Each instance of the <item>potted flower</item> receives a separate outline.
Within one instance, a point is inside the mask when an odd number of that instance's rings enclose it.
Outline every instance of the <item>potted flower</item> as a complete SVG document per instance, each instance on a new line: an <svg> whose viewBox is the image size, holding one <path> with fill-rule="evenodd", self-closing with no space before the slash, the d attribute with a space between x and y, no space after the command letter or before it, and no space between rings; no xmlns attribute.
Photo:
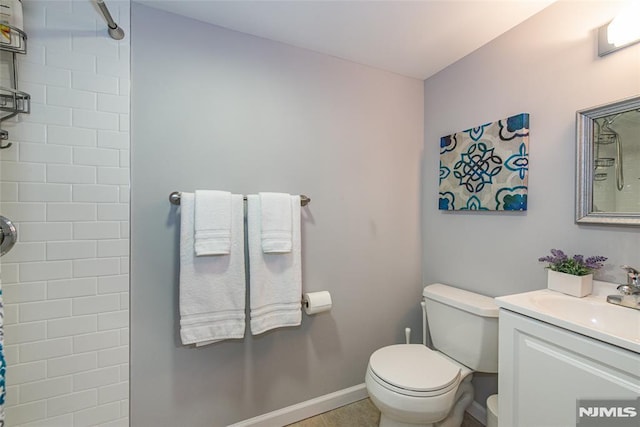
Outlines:
<svg viewBox="0 0 640 427"><path fill-rule="evenodd" d="M567 256L562 250L556 249L551 249L551 255L539 258L539 262L548 262L548 288L557 291L573 296L582 297L589 295L592 289L593 272L603 266L607 258L602 256L592 256L585 259L582 255Z"/></svg>

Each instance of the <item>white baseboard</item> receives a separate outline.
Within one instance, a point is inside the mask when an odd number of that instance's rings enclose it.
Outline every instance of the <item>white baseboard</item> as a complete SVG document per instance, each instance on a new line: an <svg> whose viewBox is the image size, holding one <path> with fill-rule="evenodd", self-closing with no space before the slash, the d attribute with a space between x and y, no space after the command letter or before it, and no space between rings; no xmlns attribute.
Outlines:
<svg viewBox="0 0 640 427"><path fill-rule="evenodd" d="M367 398L368 394L364 383L358 385L290 406L274 411L246 420L234 424L228 427L263 427L284 426L337 408L363 399Z"/></svg>
<svg viewBox="0 0 640 427"><path fill-rule="evenodd" d="M487 422L487 413L486 408L479 403L474 400L471 405L467 408L466 412L467 412L473 417L484 425L486 426Z"/></svg>

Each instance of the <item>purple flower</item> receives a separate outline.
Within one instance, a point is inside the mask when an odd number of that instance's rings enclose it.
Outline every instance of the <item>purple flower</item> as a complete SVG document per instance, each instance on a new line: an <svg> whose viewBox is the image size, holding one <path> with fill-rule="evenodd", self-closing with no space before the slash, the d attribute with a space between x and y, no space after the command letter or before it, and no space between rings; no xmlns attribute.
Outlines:
<svg viewBox="0 0 640 427"><path fill-rule="evenodd" d="M607 257L599 256L593 256L588 258L587 258L584 264L587 268L595 270L601 268L604 264L602 263L608 259Z"/></svg>
<svg viewBox="0 0 640 427"><path fill-rule="evenodd" d="M546 268L556 271L579 276L587 275L598 269L603 267L607 257L599 256L592 256L585 259L584 255L577 254L570 258L561 250L557 249L551 249L551 256L548 255L537 259L541 262L548 262L549 264Z"/></svg>
<svg viewBox="0 0 640 427"><path fill-rule="evenodd" d="M567 255L561 250L557 249L551 249L552 256L547 255L538 259L541 262L548 262L554 264L559 264L568 259Z"/></svg>
<svg viewBox="0 0 640 427"><path fill-rule="evenodd" d="M568 258L566 254L561 250L557 249L551 249L551 252L553 256L558 260L556 261L563 261L567 259Z"/></svg>

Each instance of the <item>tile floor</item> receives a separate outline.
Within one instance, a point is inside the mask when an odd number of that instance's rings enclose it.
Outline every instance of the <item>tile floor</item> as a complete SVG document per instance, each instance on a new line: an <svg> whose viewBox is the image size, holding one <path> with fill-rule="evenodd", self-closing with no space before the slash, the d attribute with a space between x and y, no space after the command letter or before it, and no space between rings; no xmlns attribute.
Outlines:
<svg viewBox="0 0 640 427"><path fill-rule="evenodd" d="M325 413L312 417L290 425L287 427L378 427L380 414L369 398L347 405ZM484 427L481 423L466 413L461 427Z"/></svg>

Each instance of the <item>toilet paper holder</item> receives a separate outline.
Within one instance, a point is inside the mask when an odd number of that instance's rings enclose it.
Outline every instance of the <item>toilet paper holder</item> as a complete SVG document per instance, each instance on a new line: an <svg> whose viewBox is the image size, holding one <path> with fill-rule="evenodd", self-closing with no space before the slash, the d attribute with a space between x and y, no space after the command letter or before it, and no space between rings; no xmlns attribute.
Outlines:
<svg viewBox="0 0 640 427"><path fill-rule="evenodd" d="M309 301L306 299L304 294L302 294L301 299L301 304L304 308L308 308L309 306Z"/></svg>
<svg viewBox="0 0 640 427"><path fill-rule="evenodd" d="M304 293L301 297L301 305L308 308L309 306L309 301L306 299Z"/></svg>
<svg viewBox="0 0 640 427"><path fill-rule="evenodd" d="M332 301L330 293L327 291L320 291L316 292L312 292L304 293L301 299L301 303L307 315L311 315L331 310L332 306Z"/></svg>

